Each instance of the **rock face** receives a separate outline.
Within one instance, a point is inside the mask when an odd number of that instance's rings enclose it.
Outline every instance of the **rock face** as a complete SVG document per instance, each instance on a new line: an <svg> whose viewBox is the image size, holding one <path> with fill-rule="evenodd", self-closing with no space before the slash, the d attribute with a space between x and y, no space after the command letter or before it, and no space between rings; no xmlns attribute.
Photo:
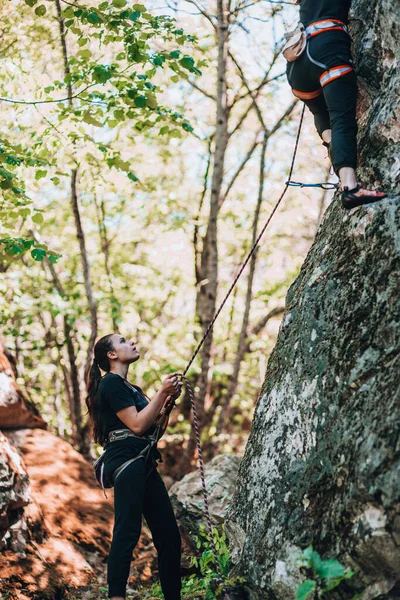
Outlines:
<svg viewBox="0 0 400 600"><path fill-rule="evenodd" d="M400 418L400 201L398 186L400 175L400 119L398 94L400 76L395 64L400 46L400 13L397 0L355 0L352 5L354 46L360 81L360 178L365 183L378 184L392 195L389 200L345 213L336 200L329 207L299 276L287 294L286 310L277 343L270 359L244 458L241 464L229 525L237 572L247 578L255 598L268 599L294 598L294 591L302 578L292 564L295 552L312 544L324 558L337 558L357 573L342 589L341 598L351 598L355 592L362 592L362 599L400 598L400 517L399 444L398 425Z"/></svg>
<svg viewBox="0 0 400 600"><path fill-rule="evenodd" d="M198 536L201 524L206 527L204 513L203 494L199 470L190 473L170 488L169 493L180 528L185 550L192 555L196 547L194 536ZM209 497L209 506L212 517L217 526L224 522L234 492L236 479L240 462L239 456L234 455L221 455L213 458L205 467L205 475L207 490Z"/></svg>
<svg viewBox="0 0 400 600"><path fill-rule="evenodd" d="M24 556L25 552L27 535L27 529L24 508L29 504L30 498L29 478L19 453L9 442L7 438L0 431L0 550L10 548L20 556Z"/></svg>

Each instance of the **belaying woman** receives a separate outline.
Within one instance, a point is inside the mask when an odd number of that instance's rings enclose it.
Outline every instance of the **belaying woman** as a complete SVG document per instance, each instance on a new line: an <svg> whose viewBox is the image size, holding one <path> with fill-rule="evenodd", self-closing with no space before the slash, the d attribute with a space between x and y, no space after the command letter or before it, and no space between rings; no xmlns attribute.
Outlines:
<svg viewBox="0 0 400 600"><path fill-rule="evenodd" d="M160 582L166 600L180 600L181 580L180 571L181 541L179 531L168 494L157 469L157 461L161 456L155 445L149 447L149 437L155 430L159 414L178 397L181 391L181 383L176 375L168 375L150 402L139 387L131 385L127 379L129 366L141 358L134 342L114 332L97 340L94 351L94 359L89 375L87 387L88 392L87 401L94 441L105 447L104 476L114 481L114 506L115 516L112 540L107 565L108 597L112 600L124 600L133 550L139 540L143 515L148 525L157 551ZM100 369L106 373L102 378Z"/></svg>
<svg viewBox="0 0 400 600"><path fill-rule="evenodd" d="M305 31L307 42L304 51L296 58L287 64L287 75L293 94L304 102L313 114L316 128L324 145L328 147L334 170L340 179L342 204L346 209L381 200L387 195L378 191L364 189L358 184L355 170L357 165L357 126L356 117L357 83L351 52L351 39L347 29L348 17L351 0L297 0L296 4L300 4L300 22Z"/></svg>

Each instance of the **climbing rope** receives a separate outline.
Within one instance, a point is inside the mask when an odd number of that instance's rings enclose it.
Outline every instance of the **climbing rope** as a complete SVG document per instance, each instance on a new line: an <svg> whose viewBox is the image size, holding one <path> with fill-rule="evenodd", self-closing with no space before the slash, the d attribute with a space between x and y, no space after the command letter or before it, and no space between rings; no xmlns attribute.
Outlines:
<svg viewBox="0 0 400 600"><path fill-rule="evenodd" d="M285 184L285 188L274 206L272 211L238 272L219 307L192 355L183 373L177 373L177 376L184 381L189 396L192 409L200 471L205 511L210 540L219 583L223 585L223 578L213 533L213 529L208 502L208 495L205 481L204 466L200 436L200 431L195 403L194 393L190 383L186 376L189 369L198 354L217 319L238 281L250 259L257 247L279 206L289 187L292 183L291 178L294 168L304 116L305 108L303 104L293 155L288 178Z"/></svg>
<svg viewBox="0 0 400 600"><path fill-rule="evenodd" d="M177 376L184 381L190 400L193 413L193 419L195 430L199 464L202 486L203 498L205 509L206 518L213 555L218 576L218 580L220 584L223 584L223 578L216 547L213 533L213 529L209 507L208 502L208 495L205 480L204 463L202 455L200 436L200 431L195 403L194 393L191 384L184 374L177 373Z"/></svg>
<svg viewBox="0 0 400 600"><path fill-rule="evenodd" d="M284 190L274 206L272 211L246 258L242 264L234 280L214 316L208 326L203 336L192 355L182 375L186 375L188 371L200 350L213 327L224 306L236 285L244 270L255 251L258 245L287 191L291 182L291 178L294 168L304 116L305 108L303 104L293 155L290 169L288 179L285 183Z"/></svg>

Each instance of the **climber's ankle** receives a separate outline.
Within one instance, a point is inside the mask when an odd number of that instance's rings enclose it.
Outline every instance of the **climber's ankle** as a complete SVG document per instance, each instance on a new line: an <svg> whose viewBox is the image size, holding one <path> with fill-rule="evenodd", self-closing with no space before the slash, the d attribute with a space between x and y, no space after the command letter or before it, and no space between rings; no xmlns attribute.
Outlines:
<svg viewBox="0 0 400 600"><path fill-rule="evenodd" d="M355 170L351 167L342 167L338 173L340 180L342 190L346 188L353 191L357 186L357 180Z"/></svg>
<svg viewBox="0 0 400 600"><path fill-rule="evenodd" d="M331 143L332 135L332 130L330 129L326 129L328 130L324 130L321 135L322 140L326 143L329 144Z"/></svg>

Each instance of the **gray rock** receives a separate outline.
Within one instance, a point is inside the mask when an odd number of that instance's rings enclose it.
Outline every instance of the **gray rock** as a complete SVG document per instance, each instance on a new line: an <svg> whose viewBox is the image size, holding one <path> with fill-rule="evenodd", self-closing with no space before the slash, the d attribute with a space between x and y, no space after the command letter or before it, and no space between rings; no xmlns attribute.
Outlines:
<svg viewBox="0 0 400 600"><path fill-rule="evenodd" d="M363 592L362 599L400 597L399 509L400 503L399 461L400 383L400 201L398 185L400 173L400 122L398 94L400 73L396 66L400 45L400 12L397 0L354 0L352 26L360 83L360 177L364 184L377 184L392 194L389 200L348 212L340 208L337 198L327 211L301 272L287 294L286 310L276 346L269 361L265 380L239 475L228 523L236 573L243 575L259 598L291 599L301 577L292 564L296 552L312 543L324 558L335 558L352 567L356 574L341 591L341 598L350 598L356 592Z"/></svg>
<svg viewBox="0 0 400 600"><path fill-rule="evenodd" d="M207 526L204 514L204 504L200 472L197 470L188 474L180 481L174 484L168 491L184 538L191 547L196 546L192 535L198 535L201 524ZM224 522L234 490L236 478L240 462L240 458L235 455L223 455L215 457L205 465L205 477L208 496L208 504L214 525L220 525Z"/></svg>
<svg viewBox="0 0 400 600"><path fill-rule="evenodd" d="M30 494L29 477L26 471L21 457L16 448L12 446L6 437L0 431L0 549L3 550L10 548L21 557L25 556L26 543L28 536L26 521L23 508L28 505L30 501Z"/></svg>

